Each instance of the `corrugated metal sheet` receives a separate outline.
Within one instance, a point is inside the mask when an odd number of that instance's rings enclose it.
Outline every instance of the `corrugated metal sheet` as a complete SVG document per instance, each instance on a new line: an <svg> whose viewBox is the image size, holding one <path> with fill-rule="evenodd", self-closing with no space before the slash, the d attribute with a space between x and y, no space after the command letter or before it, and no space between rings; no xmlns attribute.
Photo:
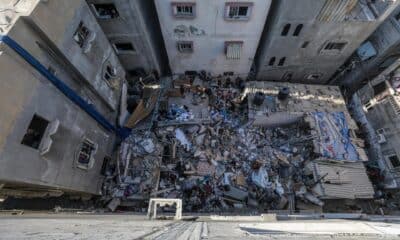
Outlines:
<svg viewBox="0 0 400 240"><path fill-rule="evenodd" d="M242 47L242 43L229 43L227 46L227 51L226 55L227 59L240 59L241 55Z"/></svg>
<svg viewBox="0 0 400 240"><path fill-rule="evenodd" d="M323 178L319 184L322 194L321 198L330 199L358 199L373 198L374 190L372 185L366 173L366 170L362 162L350 163L340 163L318 162L314 162L314 176L316 180Z"/></svg>
<svg viewBox="0 0 400 240"><path fill-rule="evenodd" d="M326 1L318 16L317 15L317 20L322 21L343 21L345 18L353 9L357 4L358 0L326 0Z"/></svg>

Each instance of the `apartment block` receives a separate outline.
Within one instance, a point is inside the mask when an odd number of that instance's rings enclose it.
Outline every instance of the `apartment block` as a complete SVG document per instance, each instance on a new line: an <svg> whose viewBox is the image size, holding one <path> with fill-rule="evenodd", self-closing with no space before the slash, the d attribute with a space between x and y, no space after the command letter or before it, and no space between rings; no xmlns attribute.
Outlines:
<svg viewBox="0 0 400 240"><path fill-rule="evenodd" d="M371 128L371 137L370 145L378 151L373 159L378 165L384 175L392 181L387 184L387 188L400 188L400 99L400 60L398 59L375 77L357 92L357 96L361 104L367 120Z"/></svg>
<svg viewBox="0 0 400 240"><path fill-rule="evenodd" d="M190 1L178 0L174 1L156 0L155 3L163 35L171 69L173 74L181 74L186 72L201 71L203 70L215 75L220 74L234 74L247 76L253 63L257 48L269 10L271 2L270 0L236 1L214 0Z"/></svg>
<svg viewBox="0 0 400 240"><path fill-rule="evenodd" d="M115 50L122 65L130 75L136 75L156 71L161 75L168 72L168 62L164 46L164 42L161 34L160 27L155 9L154 2L147 0L137 0L133 1L127 0L86 0L100 25Z"/></svg>
<svg viewBox="0 0 400 240"><path fill-rule="evenodd" d="M357 49L395 9L399 5L398 1L390 1L380 0L376 1L358 0L343 1L339 0L323 0L319 1L311 0L282 0L273 2L270 15L268 19L257 57L256 64L258 80L284 81L317 84L327 84L335 73Z"/></svg>
<svg viewBox="0 0 400 240"><path fill-rule="evenodd" d="M0 180L1 186L0 195L25 196L57 196L64 193L79 194L99 194L102 181L102 166L111 157L114 139L120 99L121 86L125 76L125 72L112 46L101 29L86 2L82 0L56 1L10 1L6 3L8 8L0 13L1 24L0 59L0 108L3 112L0 116Z"/></svg>
<svg viewBox="0 0 400 240"><path fill-rule="evenodd" d="M339 84L346 87L347 91L353 92L357 90L360 86L365 85L368 81L373 79L398 59L400 55L400 8L396 8L393 12L363 44L355 52L338 71L338 73L331 82L334 84Z"/></svg>

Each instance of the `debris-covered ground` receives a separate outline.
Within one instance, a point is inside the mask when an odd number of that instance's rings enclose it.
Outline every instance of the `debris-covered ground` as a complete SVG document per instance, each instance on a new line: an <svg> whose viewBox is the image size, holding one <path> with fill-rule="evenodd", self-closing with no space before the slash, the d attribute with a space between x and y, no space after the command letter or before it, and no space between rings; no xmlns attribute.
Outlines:
<svg viewBox="0 0 400 240"><path fill-rule="evenodd" d="M228 78L213 79L201 74L200 78L178 79L179 84L170 83L168 93L164 90L155 113L143 121L155 121L149 128L134 129L131 135L121 143L116 164L111 167L103 187L103 195L111 210L115 210L117 206L140 207L144 209L149 198L182 198L184 210L190 212L245 212L249 215L249 211L262 212L269 210L286 210L293 211L301 209L320 211L332 186L324 188L321 184L333 184L333 188L340 185L351 190L352 185L347 185L350 178L342 180L348 170L343 170L330 163L314 163L322 154L315 151L315 139L321 136L325 137L324 142L335 142L334 137L338 137L342 131L330 120L331 128L324 126L330 134L317 134L306 119L318 115L307 113L293 124L271 128L256 127L247 114L249 104L246 97L241 95L244 85L241 79L232 80ZM340 139L341 157L348 156L350 143ZM356 164L348 168L363 171L364 167ZM367 193L361 192L367 198L370 190L367 185ZM330 171L338 171L332 179ZM319 176L315 169L325 173ZM352 147L352 156L357 154Z"/></svg>

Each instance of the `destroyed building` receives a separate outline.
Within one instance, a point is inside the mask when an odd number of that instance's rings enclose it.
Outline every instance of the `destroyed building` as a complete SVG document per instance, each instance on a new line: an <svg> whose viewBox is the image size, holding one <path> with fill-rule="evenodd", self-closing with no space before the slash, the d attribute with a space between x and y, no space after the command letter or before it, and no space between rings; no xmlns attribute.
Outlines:
<svg viewBox="0 0 400 240"><path fill-rule="evenodd" d="M199 77L180 76L174 78L167 86L168 91L160 96L159 113L155 113L157 122L154 126L135 131L121 144L114 172L105 183L103 191L105 198L113 204L140 208L141 200L153 198L182 199L183 209L190 212L230 212L250 210L261 211L306 209L310 208L321 211L324 204L323 199L373 199L374 189L367 175L363 162L368 161L364 146L364 141L356 136L358 127L351 117L338 87L330 86L264 82L247 82L241 92L238 85L229 82L229 77L218 77L206 82ZM175 88L178 93L172 94Z"/></svg>
<svg viewBox="0 0 400 240"><path fill-rule="evenodd" d="M225 221L228 215L259 216L262 222L282 218L339 216L365 218L367 214L399 214L400 204L399 116L400 112L399 2L395 0L281 0L277 1L251 0L237 1L137 0L2 0L0 6L0 124L0 203L25 199L27 208L33 198L46 201L50 197L78 198L90 206L78 212L132 212L150 219L171 218L178 220L190 213L196 217L218 215L217 219ZM65 211L61 206L56 211Z"/></svg>

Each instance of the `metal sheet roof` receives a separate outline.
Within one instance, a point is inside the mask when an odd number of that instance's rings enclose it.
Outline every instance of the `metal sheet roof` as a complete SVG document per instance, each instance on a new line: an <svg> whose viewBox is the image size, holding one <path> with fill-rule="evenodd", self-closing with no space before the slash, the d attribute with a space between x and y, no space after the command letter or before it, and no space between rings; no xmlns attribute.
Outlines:
<svg viewBox="0 0 400 240"><path fill-rule="evenodd" d="M366 170L362 162L350 163L335 163L319 161L313 163L314 178L318 180L322 178L321 182L319 185L319 190L322 194L321 198L330 199L364 199L373 198L374 190L372 185L366 173Z"/></svg>
<svg viewBox="0 0 400 240"><path fill-rule="evenodd" d="M318 16L317 15L317 20L322 21L341 21L345 20L346 15L348 15L353 9L356 5L358 1L359 0L326 0L326 1Z"/></svg>

